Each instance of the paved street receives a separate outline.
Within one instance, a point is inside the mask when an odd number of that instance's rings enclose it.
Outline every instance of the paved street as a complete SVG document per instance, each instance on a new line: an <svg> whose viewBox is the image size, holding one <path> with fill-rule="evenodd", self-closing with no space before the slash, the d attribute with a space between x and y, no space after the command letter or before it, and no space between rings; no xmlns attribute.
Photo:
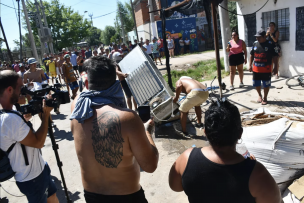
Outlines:
<svg viewBox="0 0 304 203"><path fill-rule="evenodd" d="M155 142L160 154L159 162L157 170L152 174L141 172L141 184L145 192L147 200L151 203L167 203L188 202L187 197L184 192L177 193L172 191L169 187L168 180L168 174L173 163L180 154L186 149L190 147L194 144L199 147L207 146L207 142L201 129L196 129L190 122L187 129L192 133L198 134L197 139L187 140L180 139L174 134L173 125L178 125L179 121L175 124L168 124L157 127L155 135ZM81 181L80 169L74 147L73 136L70 131L70 104L65 104L60 107L61 114L59 115L52 113L52 117L57 126L54 130L54 134L59 148L59 153L63 166L63 170L68 189L69 189L71 199L75 202L80 203L84 203L83 189ZM277 80L274 80L269 95L269 104L265 106L273 110L278 108L277 105L281 103L280 101L288 102L290 106L295 105L304 107L304 88L298 87L291 90L285 84L285 79L281 78ZM239 107L240 111L246 111L250 109L254 109L262 106L256 102L257 98L257 94L252 85L252 74L246 71L244 81L245 87L241 88L237 88L233 91L224 91L224 95ZM52 149L50 138L47 138L45 146L42 150L43 156L50 166L52 175L58 189L57 195L58 195L60 202L65 202L64 192L62 187L61 180L54 153ZM6 193L2 188L15 195L22 195L15 184L14 179L10 181L4 182L0 191L1 198L6 197L11 202L16 202L21 203L26 202L26 198L12 196ZM196 62L203 59L211 59L215 56L214 52L207 52L207 53L174 58L170 64L178 65ZM40 120L36 115L33 119L33 124L36 129L40 126ZM229 76L223 80L229 88ZM235 82L236 88L239 83L238 75L236 75ZM284 87L281 89L276 89L276 87ZM206 81L207 84L210 85L210 81ZM164 66L159 66L160 70ZM189 114L194 114L193 110ZM216 81L214 85L218 85Z"/></svg>

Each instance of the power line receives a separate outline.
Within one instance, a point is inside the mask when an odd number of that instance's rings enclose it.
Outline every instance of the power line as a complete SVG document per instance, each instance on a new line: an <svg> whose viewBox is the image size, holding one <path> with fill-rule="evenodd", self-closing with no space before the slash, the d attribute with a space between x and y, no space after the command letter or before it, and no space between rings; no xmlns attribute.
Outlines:
<svg viewBox="0 0 304 203"><path fill-rule="evenodd" d="M114 11L109 13L99 16L92 18L93 19L99 18L110 14L116 12L117 10Z"/></svg>
<svg viewBox="0 0 304 203"><path fill-rule="evenodd" d="M14 0L12 0L15 11L17 22L19 25L19 21L17 15L17 10L16 12L17 9L15 7Z"/></svg>
<svg viewBox="0 0 304 203"><path fill-rule="evenodd" d="M220 5L219 6L223 9L231 13L236 15L241 16L251 15L256 13L261 10L261 9L265 7L265 5L270 1L268 0L266 2L261 8L254 12L250 14L246 14L244 15L238 14L229 10L225 8Z"/></svg>
<svg viewBox="0 0 304 203"><path fill-rule="evenodd" d="M12 7L2 3L0 3L2 5L13 9L18 10L18 9ZM21 10L21 9L20 8L20 10Z"/></svg>

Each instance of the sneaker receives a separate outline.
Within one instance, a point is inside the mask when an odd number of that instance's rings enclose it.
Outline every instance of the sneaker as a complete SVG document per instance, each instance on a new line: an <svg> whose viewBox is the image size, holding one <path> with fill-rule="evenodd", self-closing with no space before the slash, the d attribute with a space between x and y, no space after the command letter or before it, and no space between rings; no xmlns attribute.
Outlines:
<svg viewBox="0 0 304 203"><path fill-rule="evenodd" d="M189 133L180 131L177 131L179 136L180 136L185 139L191 139L191 135L190 137Z"/></svg>
<svg viewBox="0 0 304 203"><path fill-rule="evenodd" d="M241 82L239 86L240 88L244 87L244 84Z"/></svg>
<svg viewBox="0 0 304 203"><path fill-rule="evenodd" d="M230 88L230 90L234 90L235 89L233 85L231 85Z"/></svg>
<svg viewBox="0 0 304 203"><path fill-rule="evenodd" d="M204 128L204 124L202 123L197 123L193 125L197 128Z"/></svg>

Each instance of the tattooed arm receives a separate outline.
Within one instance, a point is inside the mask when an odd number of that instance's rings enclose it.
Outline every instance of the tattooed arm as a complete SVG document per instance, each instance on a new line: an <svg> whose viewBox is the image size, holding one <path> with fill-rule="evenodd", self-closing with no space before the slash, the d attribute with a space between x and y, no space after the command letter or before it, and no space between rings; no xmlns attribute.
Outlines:
<svg viewBox="0 0 304 203"><path fill-rule="evenodd" d="M147 172L152 173L156 170L159 156L158 151L153 140L152 135L154 131L154 122L151 120L147 122L144 126L141 120L137 114L133 113L130 119L129 118L126 125L126 131L128 135L130 147L137 161L143 170Z"/></svg>

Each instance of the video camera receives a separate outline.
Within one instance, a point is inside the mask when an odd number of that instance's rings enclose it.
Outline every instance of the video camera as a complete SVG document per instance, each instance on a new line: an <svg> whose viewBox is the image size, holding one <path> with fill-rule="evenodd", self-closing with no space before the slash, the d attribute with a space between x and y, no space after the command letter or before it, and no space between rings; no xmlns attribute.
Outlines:
<svg viewBox="0 0 304 203"><path fill-rule="evenodd" d="M32 100L28 102L30 103L29 104L21 106L21 110L22 114L29 114L29 113L33 115L40 113L42 113L42 103L44 98L47 106L55 108L54 109L56 112L58 107L59 108L60 104L65 104L70 102L70 99L68 91L62 91L61 89L62 85L61 84L57 82L54 86L49 86L48 84L42 85L42 89L34 91L28 90L26 86L22 87L21 92L22 96L27 94L32 96ZM55 92L52 95L52 99L47 99L46 94L49 94L50 90L51 91Z"/></svg>

